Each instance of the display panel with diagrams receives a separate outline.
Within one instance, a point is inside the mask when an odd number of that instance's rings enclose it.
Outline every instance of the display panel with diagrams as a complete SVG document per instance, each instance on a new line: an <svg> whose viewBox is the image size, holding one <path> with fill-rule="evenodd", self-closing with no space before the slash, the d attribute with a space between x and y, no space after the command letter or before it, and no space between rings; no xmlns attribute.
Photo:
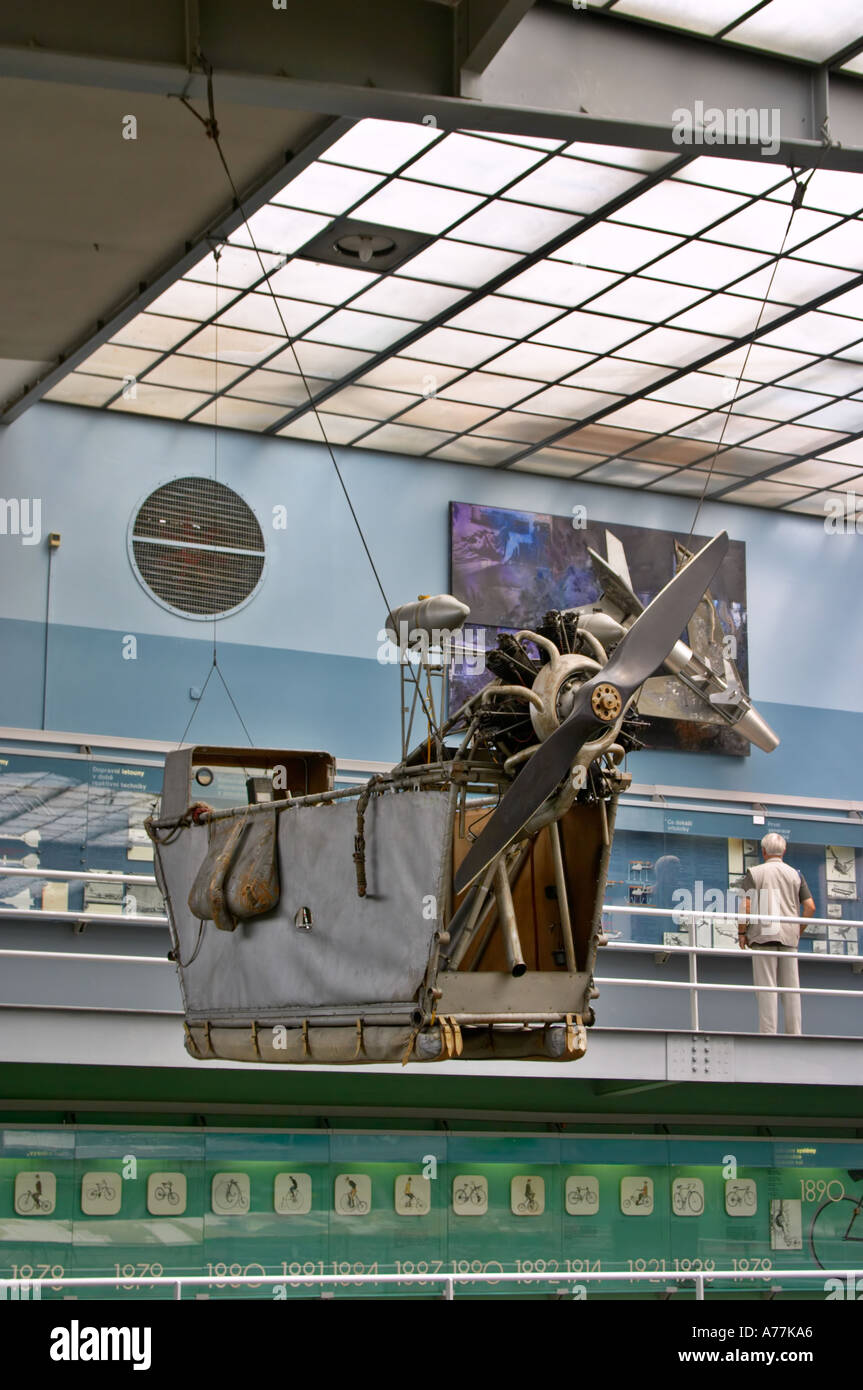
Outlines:
<svg viewBox="0 0 863 1390"><path fill-rule="evenodd" d="M618 1136L588 1138L541 1134L245 1132L199 1135L180 1132L3 1130L0 1145L0 1277L25 1277L42 1268L45 1279L76 1275L209 1274L209 1296L268 1297L253 1277L453 1271L472 1275L474 1292L492 1289L498 1273L645 1273L664 1279L695 1272L739 1271L783 1288L783 1270L811 1270L811 1278L792 1286L804 1296L824 1298L824 1270L857 1269L863 1233L863 1141L735 1139L733 1172L729 1173L729 1139ZM428 1295L430 1287L398 1284L378 1289L404 1297ZM286 1288L286 1297L309 1296L300 1283ZM637 1294L644 1289L626 1282L607 1288ZM253 1284L229 1288L230 1277L243 1275ZM160 1290L144 1290L135 1297L162 1297ZM727 1286L717 1278L710 1288L720 1293ZM46 1284L43 1297L63 1297ZM136 1154L134 1171L122 1158Z"/></svg>

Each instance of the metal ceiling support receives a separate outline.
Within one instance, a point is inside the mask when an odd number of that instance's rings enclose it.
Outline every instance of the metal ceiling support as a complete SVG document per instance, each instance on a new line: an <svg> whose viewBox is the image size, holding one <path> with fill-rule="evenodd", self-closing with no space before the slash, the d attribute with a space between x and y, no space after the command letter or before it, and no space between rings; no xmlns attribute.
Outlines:
<svg viewBox="0 0 863 1390"><path fill-rule="evenodd" d="M589 113L591 117L617 120L635 130L643 126L674 127L676 112L717 109L724 113L758 107L776 119L781 146L775 154L758 154L787 164L801 143L821 143L828 86L837 92L831 139L851 146L859 145L863 107L863 85L858 78L820 67L640 24L623 22L624 17L582 11L557 4L534 6L482 74L465 73L461 93L487 105L503 102L530 107L540 103L561 111ZM753 145L705 144L697 151L712 155L754 154ZM861 168L858 148L858 163L828 167Z"/></svg>
<svg viewBox="0 0 863 1390"><path fill-rule="evenodd" d="M358 119L372 117L419 123L431 115L440 129L472 129L693 154L752 159L752 144L680 145L673 139L673 112L701 101L703 108L748 109L755 98L768 110L779 109L781 140L774 154L761 147L758 157L774 164L863 172L863 82L853 76L830 76L832 139L843 143L823 149L812 90L818 70L794 62L751 55L660 32L603 26L600 18L577 10L557 15L533 9L481 75L464 70L459 98L437 91L404 92L380 86L345 85L215 67L217 100L222 103L326 113ZM0 47L0 76L206 99L206 81L181 65L88 56L28 48Z"/></svg>
<svg viewBox="0 0 863 1390"><path fill-rule="evenodd" d="M158 269L143 289L128 298L100 324L98 330L70 348L51 369L29 387L0 413L0 425L9 425L69 373L77 367L208 254L244 223L243 213L236 208L213 223L194 243L187 242L185 254ZM246 217L250 216L261 207L290 180L316 159L350 126L352 122L336 120L307 144L302 151L291 156L253 192L243 198Z"/></svg>

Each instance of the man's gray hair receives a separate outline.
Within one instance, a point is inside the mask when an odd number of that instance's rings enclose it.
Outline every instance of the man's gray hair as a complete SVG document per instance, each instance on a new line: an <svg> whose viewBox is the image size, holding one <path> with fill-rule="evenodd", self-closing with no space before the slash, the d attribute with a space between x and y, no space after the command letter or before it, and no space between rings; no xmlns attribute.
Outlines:
<svg viewBox="0 0 863 1390"><path fill-rule="evenodd" d="M761 846L762 850L766 856L784 856L787 848L787 843L783 836L775 832L770 832L763 837L761 841Z"/></svg>

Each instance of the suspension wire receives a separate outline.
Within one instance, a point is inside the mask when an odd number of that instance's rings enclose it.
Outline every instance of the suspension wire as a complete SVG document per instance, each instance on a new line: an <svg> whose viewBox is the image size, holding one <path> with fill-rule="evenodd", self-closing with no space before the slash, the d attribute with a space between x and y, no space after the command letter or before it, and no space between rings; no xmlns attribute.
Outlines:
<svg viewBox="0 0 863 1390"><path fill-rule="evenodd" d="M311 389L298 357L293 340L287 328L279 302L248 220L245 209L222 147L220 132L215 110L213 86L213 68L200 49L195 53L207 83L208 116L202 116L183 95L179 99L204 128L208 139L212 140L233 195L235 208L240 212L253 250L257 258L280 322L287 345L291 353L339 483L388 615L393 612L333 448L324 429ZM421 704L437 741L442 745L442 736L436 720L422 693L419 677L408 663L410 677L415 683Z"/></svg>
<svg viewBox="0 0 863 1390"><path fill-rule="evenodd" d="M767 306L775 277L783 256L796 212L802 207L806 191L813 177L820 167L827 150L833 144L826 120L822 126L822 148L819 159L814 163L805 180L801 181L794 166L788 166L796 188L791 199L789 216L779 251L776 255L751 338L747 346L732 396L724 408L724 418L722 428L708 467L687 538L687 548L692 539L702 508L730 418L733 406L740 390L749 358Z"/></svg>

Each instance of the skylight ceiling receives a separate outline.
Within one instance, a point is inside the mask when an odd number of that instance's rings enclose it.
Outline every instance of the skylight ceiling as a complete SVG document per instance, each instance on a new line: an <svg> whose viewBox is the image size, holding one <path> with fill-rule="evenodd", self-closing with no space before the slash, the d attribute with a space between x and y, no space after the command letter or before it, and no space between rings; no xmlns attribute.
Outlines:
<svg viewBox="0 0 863 1390"><path fill-rule="evenodd" d="M810 0L586 0L590 10L610 11L616 16L646 20L724 42L818 64L831 63L859 43L863 49L863 14L858 0L821 0L817 5ZM863 72L858 58L848 64L847 71Z"/></svg>
<svg viewBox="0 0 863 1390"><path fill-rule="evenodd" d="M355 125L266 205L48 393L49 400L305 439L690 495L702 492L732 501L824 516L825 497L863 493L863 175L816 170L788 229L794 183L790 170L762 161L682 155L365 120ZM332 250L344 220L379 229L383 247L405 240L405 258L386 271ZM303 251L314 239L318 260Z"/></svg>

